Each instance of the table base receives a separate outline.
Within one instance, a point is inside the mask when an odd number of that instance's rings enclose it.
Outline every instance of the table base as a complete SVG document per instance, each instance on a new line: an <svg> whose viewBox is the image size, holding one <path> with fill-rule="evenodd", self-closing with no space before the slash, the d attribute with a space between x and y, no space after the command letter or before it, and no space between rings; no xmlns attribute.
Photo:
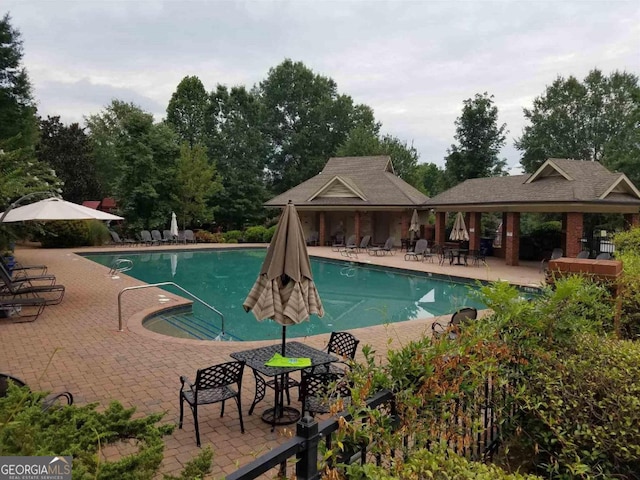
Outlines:
<svg viewBox="0 0 640 480"><path fill-rule="evenodd" d="M261 417L263 421L269 424L274 425L287 425L295 423L300 419L301 413L300 411L293 407L284 406L282 409L281 415L276 415L276 408L270 408L264 411Z"/></svg>

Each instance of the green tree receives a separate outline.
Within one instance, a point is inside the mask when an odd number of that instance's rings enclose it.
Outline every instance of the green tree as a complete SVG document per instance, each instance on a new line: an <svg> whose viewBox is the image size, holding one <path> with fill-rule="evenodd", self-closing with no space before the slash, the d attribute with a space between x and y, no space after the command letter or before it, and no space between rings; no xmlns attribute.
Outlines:
<svg viewBox="0 0 640 480"><path fill-rule="evenodd" d="M51 165L60 179L64 182L63 196L66 200L77 203L81 203L85 200L94 199L99 199L101 191L96 178L94 162L88 137L80 126L76 123L66 126L60 122L60 117L54 116L40 121L40 140L36 148L36 152L38 159Z"/></svg>
<svg viewBox="0 0 640 480"><path fill-rule="evenodd" d="M455 138L458 143L450 147L446 161L445 171L449 186L453 186L467 179L505 175L506 160L498 158L499 150L504 146L507 132L506 124L498 125L498 110L493 101L493 96L485 92L465 100L461 116L456 119L456 133Z"/></svg>
<svg viewBox="0 0 640 480"><path fill-rule="evenodd" d="M343 143L349 133L357 124L373 123L373 114L369 108L364 106L354 106L351 97L338 94L336 84L332 79L316 74L300 62L294 62L288 59L281 64L270 70L267 78L259 84L256 91L264 107L264 116L263 131L269 143L268 165L271 187L277 193L284 191L319 173L329 157L334 155L339 145Z"/></svg>
<svg viewBox="0 0 640 480"><path fill-rule="evenodd" d="M415 187L417 188L431 198L445 190L445 171L433 163L423 163L417 165L415 175L418 185Z"/></svg>
<svg viewBox="0 0 640 480"><path fill-rule="evenodd" d="M345 141L339 147L336 154L339 156L364 156L387 155L391 157L395 173L401 178L414 186L418 187L419 183L416 174L416 169L419 156L416 149L396 137L389 135L379 136L379 124L370 124L360 125L350 131Z"/></svg>
<svg viewBox="0 0 640 480"><path fill-rule="evenodd" d="M558 76L542 95L534 99L532 108L524 110L524 115L530 124L524 127L523 134L514 144L522 153L521 165L528 172L533 172L548 158L572 158L600 162L611 169L623 171L634 181L640 181L640 164L637 160L640 155L640 88L637 76L630 73L615 71L607 77L599 70L593 69L582 82L572 76L565 78Z"/></svg>
<svg viewBox="0 0 640 480"><path fill-rule="evenodd" d="M229 88L219 85L211 97L210 107L207 114L207 134L210 157L216 159L216 164L224 188L212 197L217 206L216 219L219 224L224 225L229 229L241 229L248 225L255 225L263 220L265 214L263 204L267 197L264 172L268 150L267 140L261 131L262 106L258 98L243 87Z"/></svg>
<svg viewBox="0 0 640 480"><path fill-rule="evenodd" d="M175 184L175 210L185 225L192 225L195 220L205 224L213 219L213 211L208 205L208 200L223 187L217 177L216 170L208 161L206 148L198 143L191 148L186 142L181 146L180 155L176 169Z"/></svg>
<svg viewBox="0 0 640 480"><path fill-rule="evenodd" d="M209 103L209 96L206 91L203 84L197 76L186 76L178 85L176 90L172 95L167 108L167 121L177 134L180 142L187 142L190 147L194 147L198 143L204 143L205 125L205 118Z"/></svg>
<svg viewBox="0 0 640 480"><path fill-rule="evenodd" d="M37 128L36 107L32 96L31 85L25 68L21 65L23 54L23 49L19 31L11 26L11 19L8 13L0 21L0 148L5 150L32 146L37 138Z"/></svg>

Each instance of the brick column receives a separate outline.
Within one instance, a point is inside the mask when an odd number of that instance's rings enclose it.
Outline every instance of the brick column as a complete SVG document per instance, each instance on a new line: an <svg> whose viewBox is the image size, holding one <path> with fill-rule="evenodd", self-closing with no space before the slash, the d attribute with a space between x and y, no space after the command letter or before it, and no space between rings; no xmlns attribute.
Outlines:
<svg viewBox="0 0 640 480"><path fill-rule="evenodd" d="M355 213L354 226L354 232L356 236L356 244L359 245L361 240L361 226L360 211L356 211Z"/></svg>
<svg viewBox="0 0 640 480"><path fill-rule="evenodd" d="M435 231L435 243L439 245L443 245L446 240L446 212L436 212Z"/></svg>
<svg viewBox="0 0 640 480"><path fill-rule="evenodd" d="M470 239L469 242L469 250L480 250L481 224L481 212L471 212L469 215L469 224L468 222Z"/></svg>
<svg viewBox="0 0 640 480"><path fill-rule="evenodd" d="M403 211L401 215L401 238L408 238L409 217L406 211Z"/></svg>
<svg viewBox="0 0 640 480"><path fill-rule="evenodd" d="M575 258L581 250L582 248L581 240L583 235L583 214L578 212L570 212L563 214L563 233L562 231L563 242L562 249L563 247L564 256L570 258Z"/></svg>
<svg viewBox="0 0 640 480"><path fill-rule="evenodd" d="M636 213L631 213L633 214L624 214L624 226L625 230L629 230L636 227L640 226L640 214Z"/></svg>
<svg viewBox="0 0 640 480"><path fill-rule="evenodd" d="M519 237L520 233L519 229L520 225L520 212L508 212L506 215L506 224L503 224L503 229L506 235L505 255L506 265L511 266L515 266L519 265Z"/></svg>
<svg viewBox="0 0 640 480"><path fill-rule="evenodd" d="M319 245L321 246L325 246L326 242L326 233L325 216L325 212L320 210L319 215Z"/></svg>

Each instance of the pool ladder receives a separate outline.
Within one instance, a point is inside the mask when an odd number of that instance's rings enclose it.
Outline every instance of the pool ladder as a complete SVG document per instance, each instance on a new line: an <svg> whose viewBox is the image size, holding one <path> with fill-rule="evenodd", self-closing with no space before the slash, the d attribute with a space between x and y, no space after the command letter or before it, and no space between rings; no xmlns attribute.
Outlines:
<svg viewBox="0 0 640 480"><path fill-rule="evenodd" d="M121 290L118 295L118 330L123 331L122 313L121 304L121 297L126 291L137 290L154 287L167 286L172 286L178 289L216 314L220 316L221 320L221 332L214 340L220 341L224 340L225 332L225 324L224 315L218 310L201 299L174 282L160 282L160 283L140 285L138 286L127 287Z"/></svg>
<svg viewBox="0 0 640 480"><path fill-rule="evenodd" d="M117 258L112 264L110 268L109 275L111 276L131 270L133 267L133 261L129 259Z"/></svg>

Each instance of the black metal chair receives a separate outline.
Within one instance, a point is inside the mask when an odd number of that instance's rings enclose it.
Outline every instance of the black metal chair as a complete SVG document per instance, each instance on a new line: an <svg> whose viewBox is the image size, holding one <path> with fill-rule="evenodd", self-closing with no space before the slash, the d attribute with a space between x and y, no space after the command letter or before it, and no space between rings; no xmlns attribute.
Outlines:
<svg viewBox="0 0 640 480"><path fill-rule="evenodd" d="M319 372L329 372L333 373L344 374L344 369L336 366L335 363L339 363L346 364L347 361L354 359L360 341L353 335L347 332L332 332L327 347L327 353L339 356L342 360L333 363L327 366L325 365L321 365L314 367L314 371Z"/></svg>
<svg viewBox="0 0 640 480"><path fill-rule="evenodd" d="M199 432L198 415L198 406L222 402L221 418L224 414L225 401L231 398L235 399L237 406L240 420L241 432L244 433L244 428L241 404L241 389L242 379L245 363L238 361L233 361L197 370L196 379L193 384L184 376L180 377L181 384L180 397L180 411L179 428L182 429L184 409L184 401L187 402L192 411L194 418L197 446L201 445ZM236 389L230 387L236 384Z"/></svg>
<svg viewBox="0 0 640 480"><path fill-rule="evenodd" d="M24 381L8 374L0 373L0 397L6 397L10 382L19 387L28 387ZM52 394L45 398L42 403L42 409L47 410L53 406L59 399L64 399L68 405L73 404L73 396L69 391Z"/></svg>
<svg viewBox="0 0 640 480"><path fill-rule="evenodd" d="M449 338L454 340L457 336L455 330L459 328L466 323L468 323L477 318L477 309L473 307L463 307L456 311L448 322L434 322L432 325L432 336L435 338L439 338L445 333L449 332Z"/></svg>
<svg viewBox="0 0 640 480"><path fill-rule="evenodd" d="M282 378L275 378L266 380L255 370L253 370L255 381L255 390L254 399L248 413L252 416L255 406L265 398L267 388L276 389L276 381L282 381ZM300 382L290 376L287 373L284 377L284 381L287 384L283 386L287 399L287 404L290 405L291 403L289 390L292 388L300 388Z"/></svg>
<svg viewBox="0 0 640 480"><path fill-rule="evenodd" d="M333 405L342 400L341 411L351 403L351 387L344 373L321 371L316 368L312 369L306 369L302 371L301 384L301 398L303 409L303 414L306 412L313 416L317 413L329 413Z"/></svg>

